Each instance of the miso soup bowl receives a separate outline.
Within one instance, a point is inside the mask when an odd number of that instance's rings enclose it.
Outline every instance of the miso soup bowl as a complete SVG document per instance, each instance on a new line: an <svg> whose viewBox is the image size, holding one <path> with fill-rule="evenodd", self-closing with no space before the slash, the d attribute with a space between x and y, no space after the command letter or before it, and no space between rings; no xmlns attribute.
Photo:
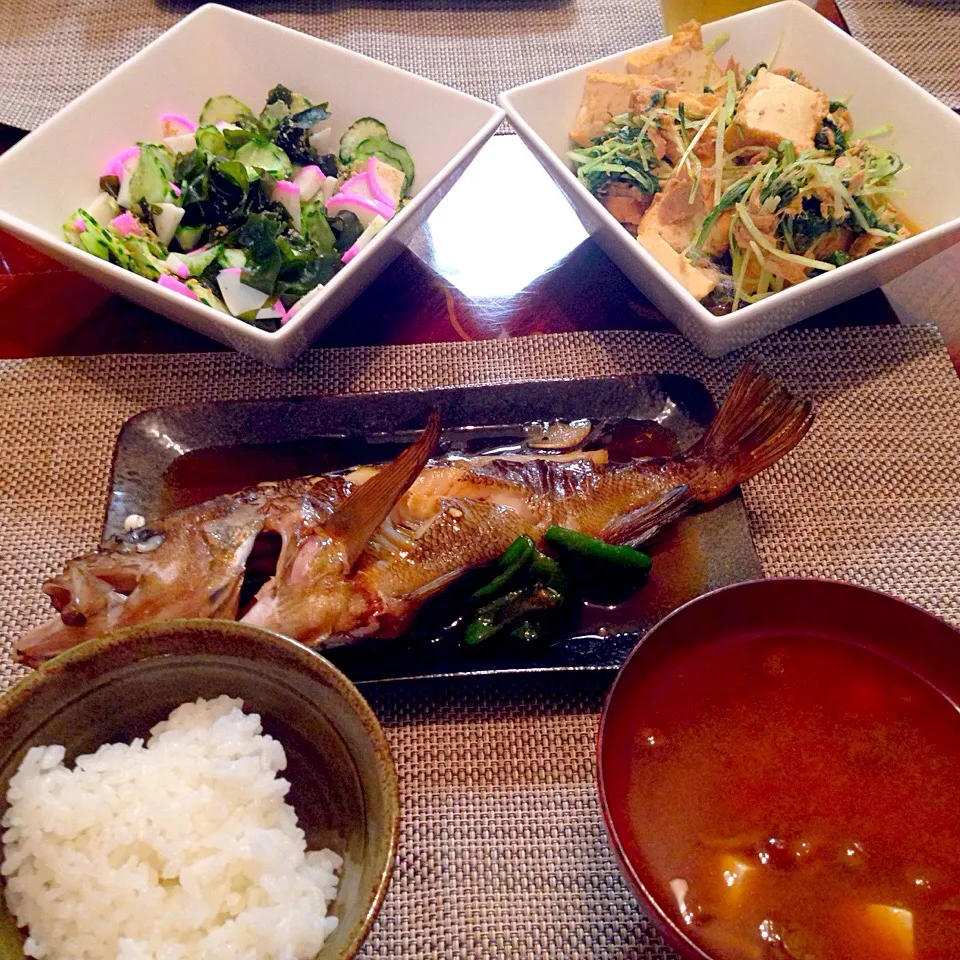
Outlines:
<svg viewBox="0 0 960 960"><path fill-rule="evenodd" d="M834 99L851 95L850 106L857 129L866 130L892 124L893 130L876 142L900 153L908 168L897 177L906 195L900 206L922 229L921 234L724 316L715 316L678 283L613 217L575 176L567 154L572 145L568 132L578 112L586 75L593 69L623 72L629 50L511 89L499 97L512 124L566 196L584 226L621 270L674 324L708 356L716 357L888 282L960 240L960 178L954 174L956 156L960 154L960 116L799 0L784 0L703 26L705 44L730 34L718 57L734 56L747 70L761 61L798 70Z"/></svg>
<svg viewBox="0 0 960 960"><path fill-rule="evenodd" d="M622 731L629 728L629 714L636 709L636 690L641 679L663 657L686 647L721 644L749 635L793 642L804 636L825 636L859 645L888 658L927 682L954 703L960 705L960 632L920 608L879 592L844 582L798 578L746 582L726 587L698 598L679 608L651 629L629 655L610 689L601 719L597 745L598 787L605 825L619 868L646 914L669 944L688 960L737 960L729 956L711 955L694 943L645 883L643 865L630 858L625 841L629 828L622 813L626 779L622 775L627 745Z"/></svg>
<svg viewBox="0 0 960 960"><path fill-rule="evenodd" d="M31 746L64 744L67 763L109 742L127 742L147 735L151 727L184 702L226 695L243 699L245 711L260 714L265 732L283 744L288 765L281 775L292 785L287 799L293 804L309 850L328 847L343 856L338 895L329 908L339 923L323 944L317 960L347 960L355 955L372 926L386 893L397 852L399 824L398 786L390 746L372 710L355 686L325 658L296 642L249 625L217 620L174 620L127 629L77 646L43 665L0 698L0 817L5 812L8 783ZM9 960L23 958L23 935L3 903L0 882L0 957Z"/></svg>
<svg viewBox="0 0 960 960"><path fill-rule="evenodd" d="M275 366L291 363L395 257L500 124L504 113L494 105L325 41L218 4L205 4L112 72L0 157L0 227L106 288L190 328ZM369 244L286 324L271 334L73 247L63 239L62 224L77 207L87 204L97 195L99 177L107 160L135 142L156 139L160 115L170 110L196 119L209 96L230 93L257 110L269 90L279 82L317 102L329 102L334 144L353 121L371 115L386 123L392 137L407 148L416 166L410 201Z"/></svg>

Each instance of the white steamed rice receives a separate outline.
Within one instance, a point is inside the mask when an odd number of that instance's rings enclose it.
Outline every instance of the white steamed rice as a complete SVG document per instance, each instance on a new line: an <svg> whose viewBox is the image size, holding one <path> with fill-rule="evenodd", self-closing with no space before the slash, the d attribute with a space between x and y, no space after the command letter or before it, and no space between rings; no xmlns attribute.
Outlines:
<svg viewBox="0 0 960 960"><path fill-rule="evenodd" d="M65 768L62 745L31 748L8 787L9 808L2 821L7 904L21 926L29 927L26 954L51 960L311 960L337 922L326 910L336 895L341 857L329 850L309 853L293 807L284 800L290 785L276 774L287 766L282 744L263 734L259 715L242 713L243 701L224 697L182 705L152 730L147 743L107 744Z"/></svg>

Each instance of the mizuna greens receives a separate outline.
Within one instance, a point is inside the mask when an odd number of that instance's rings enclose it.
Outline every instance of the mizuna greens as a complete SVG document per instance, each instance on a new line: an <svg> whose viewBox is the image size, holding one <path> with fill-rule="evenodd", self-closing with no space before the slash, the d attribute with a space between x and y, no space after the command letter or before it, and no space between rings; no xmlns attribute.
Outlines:
<svg viewBox="0 0 960 960"><path fill-rule="evenodd" d="M898 155L872 141L890 128L857 133L845 101L831 100L795 70L770 68L762 62L744 74L733 59L722 69L702 42L699 24L690 22L665 44L628 55L626 74L592 71L587 77L581 110L570 135L578 146L569 152L579 179L667 270L714 313L725 314L907 238L912 234L894 203L903 194L894 185L903 164Z"/></svg>
<svg viewBox="0 0 960 960"><path fill-rule="evenodd" d="M229 94L215 97L206 102L197 123L176 113L161 117L162 137L156 142L141 142L113 158L106 166L95 201L76 210L63 227L70 243L168 288L273 333L362 249L403 205L414 176L414 164L405 148L391 140L385 124L370 117L359 119L347 129L338 145L332 142L329 109L279 84L270 91L259 114Z"/></svg>

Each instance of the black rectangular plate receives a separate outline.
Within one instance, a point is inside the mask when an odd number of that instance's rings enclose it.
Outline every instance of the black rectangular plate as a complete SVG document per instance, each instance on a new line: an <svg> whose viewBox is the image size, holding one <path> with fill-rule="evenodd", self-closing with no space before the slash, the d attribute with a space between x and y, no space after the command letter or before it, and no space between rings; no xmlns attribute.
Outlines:
<svg viewBox="0 0 960 960"><path fill-rule="evenodd" d="M171 406L146 411L124 424L116 446L103 537L104 542L122 530L126 515L139 514L151 520L185 504L258 482L339 468L345 457L356 463L386 461L414 438L432 409L439 409L444 427L442 445L455 449L481 449L522 437L522 424L537 420L585 418L615 420L627 417L655 421L672 432L684 450L697 440L712 419L716 409L706 388L696 380L674 375L640 375L635 377L529 381L462 388ZM502 673L617 669L640 635L676 607L712 589L762 576L739 491L727 499L690 515L648 546L654 561L653 574L632 600L615 608L587 608L581 621L571 622L565 636L534 650L473 651L415 636L398 640L368 640L323 651L356 682Z"/></svg>

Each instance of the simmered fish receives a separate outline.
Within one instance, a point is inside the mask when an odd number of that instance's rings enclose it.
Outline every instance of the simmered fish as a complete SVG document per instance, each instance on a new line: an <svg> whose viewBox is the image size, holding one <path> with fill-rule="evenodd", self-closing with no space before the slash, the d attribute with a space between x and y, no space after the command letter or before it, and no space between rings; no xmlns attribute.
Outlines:
<svg viewBox="0 0 960 960"><path fill-rule="evenodd" d="M68 562L63 572L42 585L58 615L21 638L16 651L23 661L34 664L82 641L125 626L178 617L238 618L317 646L373 635L388 637L401 635L422 603L470 569L496 560L521 533L539 542L553 523L615 543L636 542L678 517L689 505L716 500L784 456L799 443L813 422L813 403L795 398L751 365L745 366L704 438L683 455L612 465L595 456L480 458L430 461L440 434L439 417L433 415L419 440L383 468L360 468L345 476L317 476L263 484L175 512L116 538L113 544ZM244 610L240 608L241 587L258 536L277 534L281 544L275 571Z"/></svg>

